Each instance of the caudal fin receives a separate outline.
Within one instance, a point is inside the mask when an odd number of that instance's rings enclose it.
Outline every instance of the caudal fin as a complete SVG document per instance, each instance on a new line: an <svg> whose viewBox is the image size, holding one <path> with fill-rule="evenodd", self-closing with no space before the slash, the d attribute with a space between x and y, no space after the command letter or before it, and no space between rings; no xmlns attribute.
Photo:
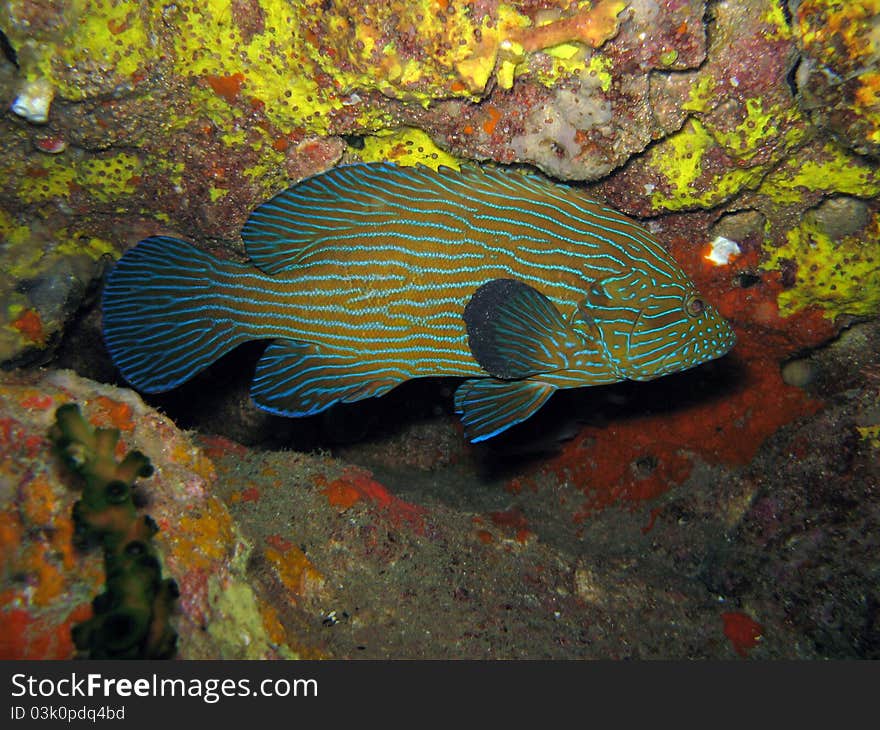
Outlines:
<svg viewBox="0 0 880 730"><path fill-rule="evenodd" d="M242 265L219 260L180 240L158 236L145 239L124 254L110 273L103 293L103 329L105 342L112 358L126 380L139 390L147 392L162 392L173 388L189 379L246 339L235 324L234 314L223 304L222 283L236 269L247 269Z"/></svg>

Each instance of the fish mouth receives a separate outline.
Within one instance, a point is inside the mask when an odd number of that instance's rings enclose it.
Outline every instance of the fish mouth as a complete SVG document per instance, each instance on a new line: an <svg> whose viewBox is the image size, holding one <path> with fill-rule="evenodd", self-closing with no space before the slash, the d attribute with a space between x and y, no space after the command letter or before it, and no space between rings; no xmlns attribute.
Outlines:
<svg viewBox="0 0 880 730"><path fill-rule="evenodd" d="M721 357L728 353L736 343L736 336L731 324L717 314L709 319L714 326L715 338L710 335L706 338L714 341L711 344L705 340L697 344L688 337L683 337L667 352L651 362L643 362L638 359L634 362L630 360L630 366L626 378L633 380L652 380L661 376L690 369ZM640 325L651 308L641 307L628 335L628 344L630 353L638 349L638 338L645 334L640 332Z"/></svg>
<svg viewBox="0 0 880 730"><path fill-rule="evenodd" d="M719 358L725 355L733 348L737 341L737 337L733 328L729 322L725 320L722 320L725 326L724 336L720 344L716 347L714 357Z"/></svg>
<svg viewBox="0 0 880 730"><path fill-rule="evenodd" d="M731 326L727 323L727 331L714 348L705 348L691 353L690 357L682 358L682 352L680 348L669 353L662 359L657 374L666 374L690 369L723 357L732 349L736 342L736 336Z"/></svg>

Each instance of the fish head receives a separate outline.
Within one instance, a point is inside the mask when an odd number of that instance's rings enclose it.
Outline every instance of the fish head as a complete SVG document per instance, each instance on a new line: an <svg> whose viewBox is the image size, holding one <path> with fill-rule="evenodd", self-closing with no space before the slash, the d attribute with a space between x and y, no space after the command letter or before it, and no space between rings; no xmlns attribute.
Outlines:
<svg viewBox="0 0 880 730"><path fill-rule="evenodd" d="M625 276L591 284L583 311L603 346L609 363L619 378L644 381L687 369L722 356L735 344L735 335L731 326L696 290L691 282L683 276L660 282L656 276L647 277L636 272Z"/></svg>
<svg viewBox="0 0 880 730"><path fill-rule="evenodd" d="M722 356L732 348L736 338L731 326L716 309L691 287L687 287L683 292L672 298L654 298L642 308L629 336L626 361L626 377L633 380L650 380L666 374L685 370Z"/></svg>

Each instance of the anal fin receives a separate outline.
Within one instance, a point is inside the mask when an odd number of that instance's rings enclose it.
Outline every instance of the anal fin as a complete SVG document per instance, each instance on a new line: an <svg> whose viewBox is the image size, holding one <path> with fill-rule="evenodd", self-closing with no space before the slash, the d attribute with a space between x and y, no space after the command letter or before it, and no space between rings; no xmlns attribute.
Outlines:
<svg viewBox="0 0 880 730"><path fill-rule="evenodd" d="M490 378L466 380L455 392L455 411L460 414L468 440L475 443L488 439L525 420L535 413L556 390L556 386L536 380L528 379L513 381L503 381Z"/></svg>

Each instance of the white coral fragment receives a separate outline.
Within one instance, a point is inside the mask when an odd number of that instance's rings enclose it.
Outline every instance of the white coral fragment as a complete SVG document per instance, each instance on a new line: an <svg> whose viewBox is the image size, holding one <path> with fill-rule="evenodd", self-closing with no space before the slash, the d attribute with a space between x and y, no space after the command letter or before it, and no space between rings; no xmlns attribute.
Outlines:
<svg viewBox="0 0 880 730"><path fill-rule="evenodd" d="M737 242L721 236L717 236L710 244L710 250L704 257L719 267L728 264L742 252Z"/></svg>
<svg viewBox="0 0 880 730"><path fill-rule="evenodd" d="M54 97L54 89L51 83L42 76L34 80L25 82L20 88L19 93L12 104L12 112L32 123L44 123L48 121L49 108Z"/></svg>

